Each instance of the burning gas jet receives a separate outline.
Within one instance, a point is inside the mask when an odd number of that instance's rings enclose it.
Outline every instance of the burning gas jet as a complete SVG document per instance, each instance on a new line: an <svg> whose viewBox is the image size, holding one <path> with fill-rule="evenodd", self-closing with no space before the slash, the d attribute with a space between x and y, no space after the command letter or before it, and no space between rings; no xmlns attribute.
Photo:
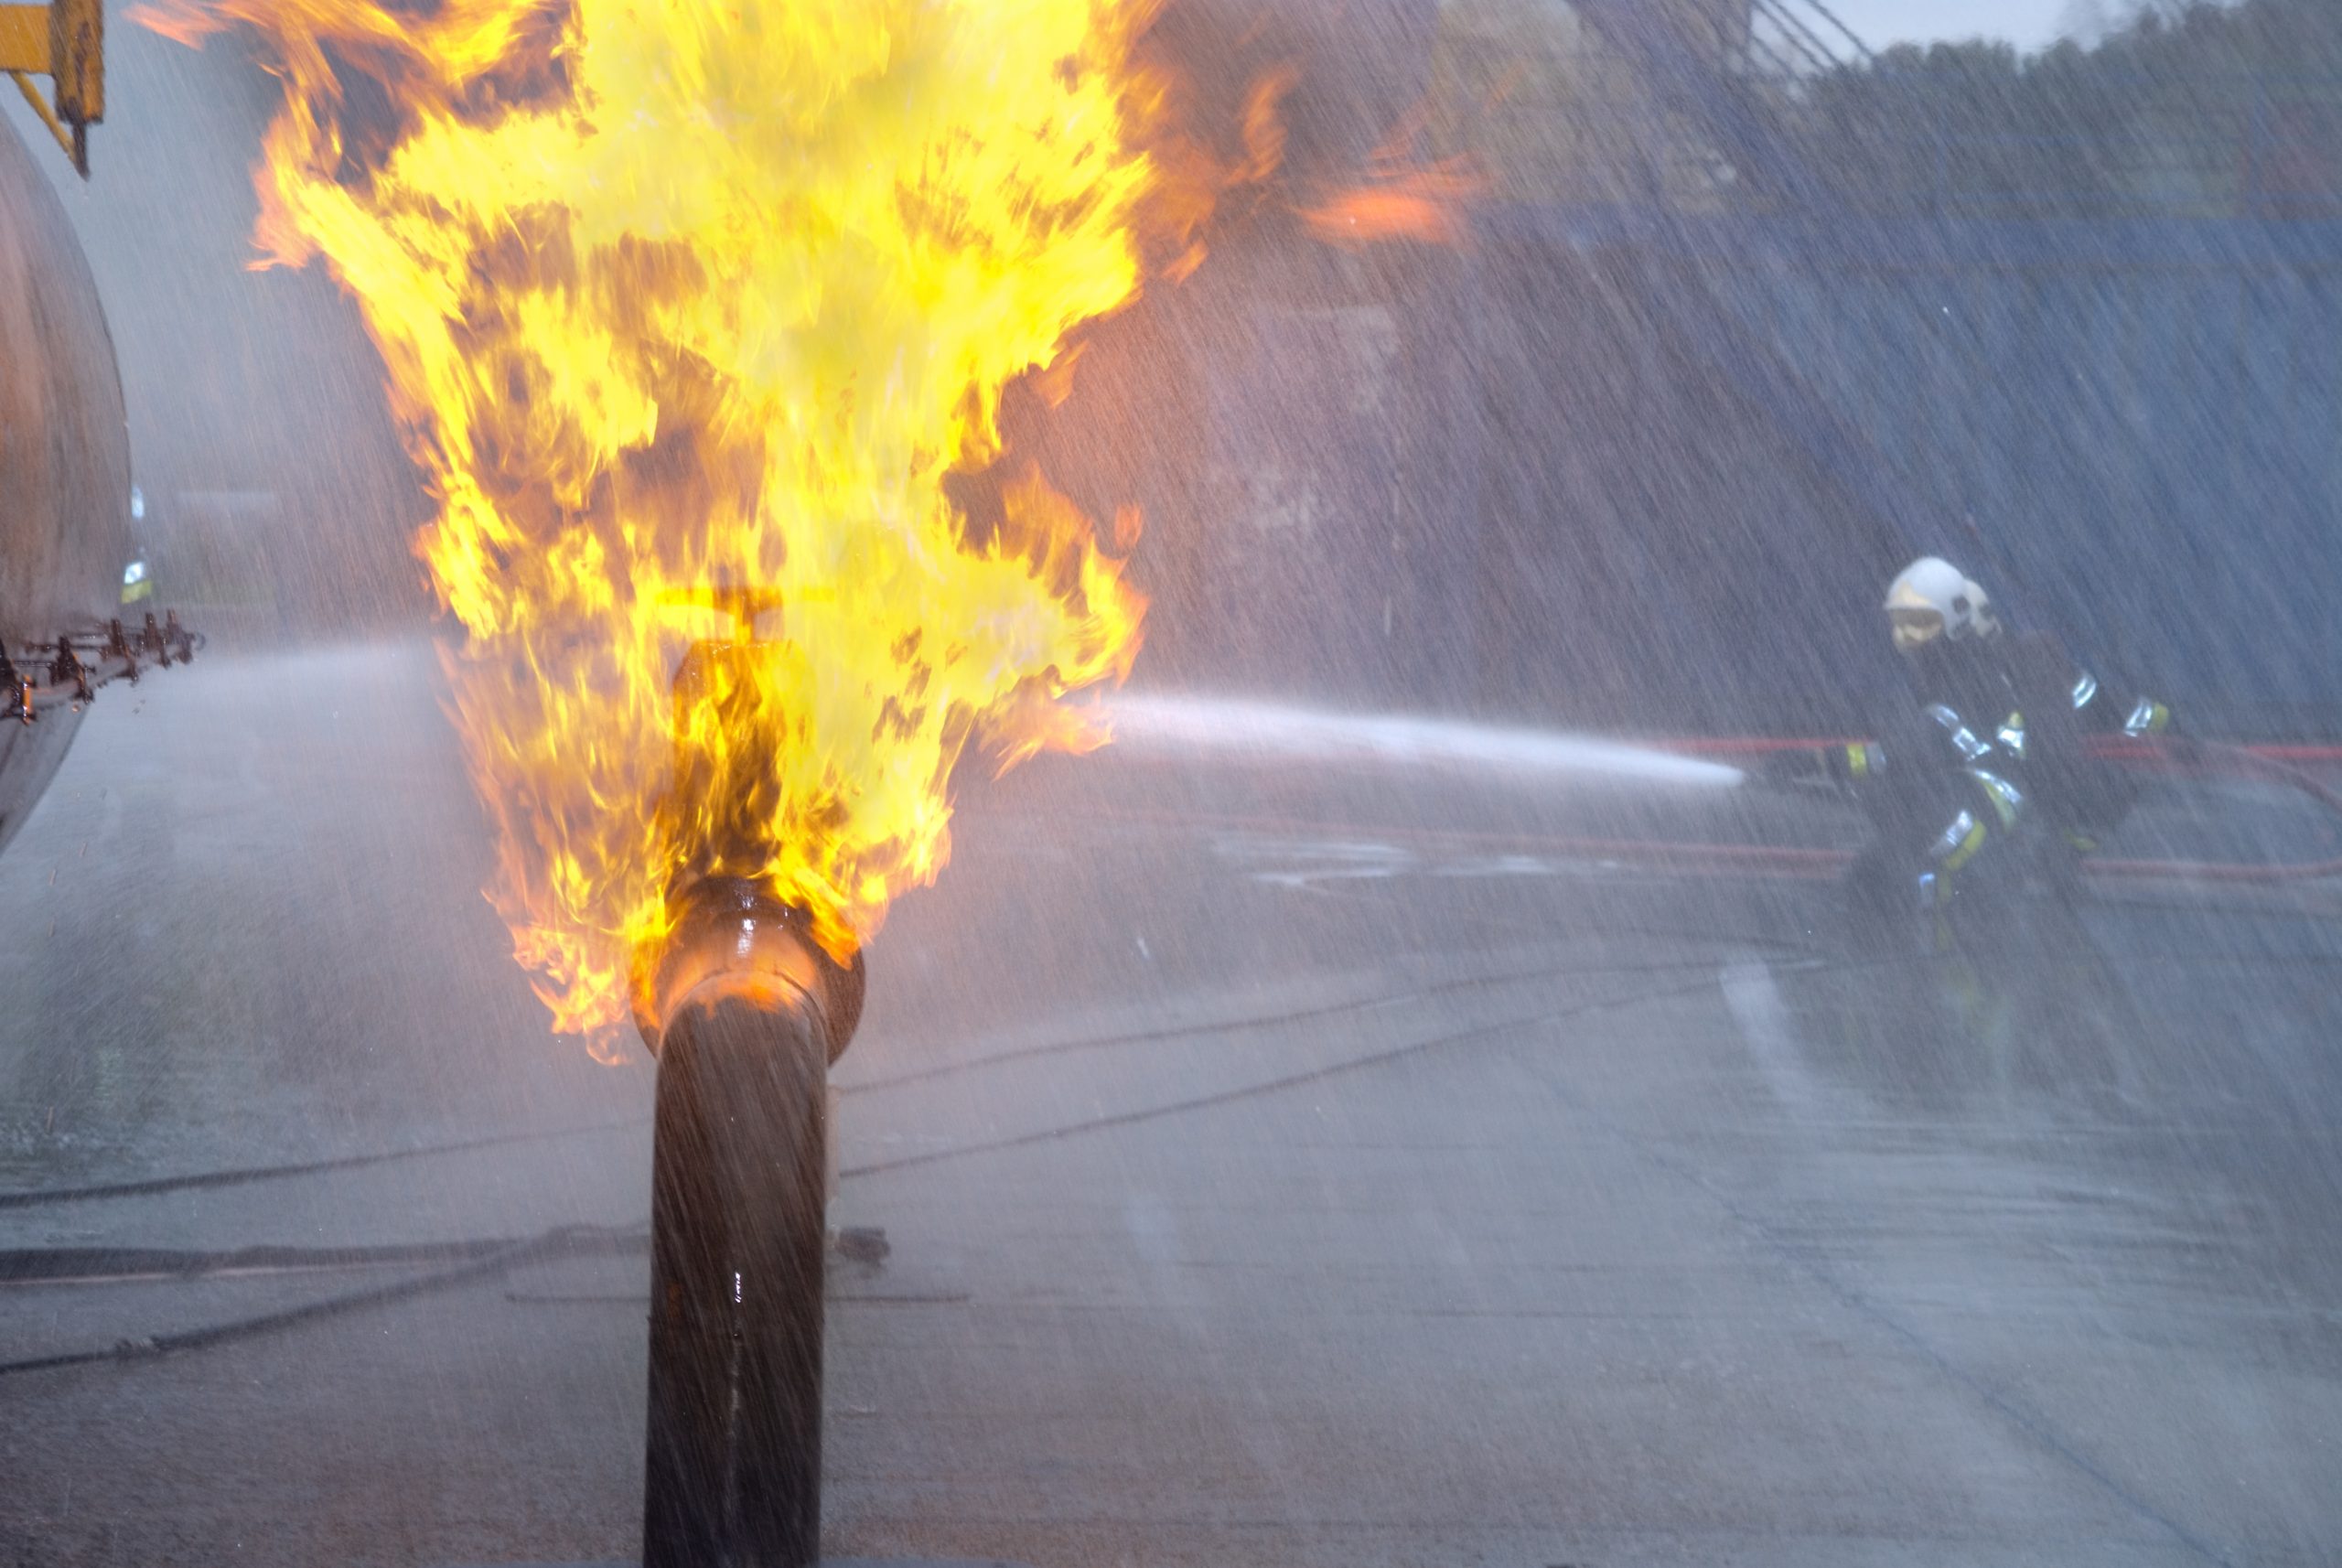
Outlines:
<svg viewBox="0 0 2342 1568"><path fill-rule="evenodd" d="M164 0L139 19L186 42L241 24L272 48L286 91L258 173L261 248L279 265L322 258L357 300L387 369L390 397L439 510L416 548L464 639L445 656L469 766L502 836L493 897L560 1028L609 1036L648 986L692 884L743 880L805 916L818 945L842 961L876 929L893 896L934 878L947 857L951 770L971 744L1003 759L1102 738L1058 697L1129 668L1144 606L1084 516L1037 475L1008 489L1005 522L980 538L943 493L943 477L997 456L996 405L1010 380L1059 360L1078 327L1132 300L1148 266L1151 212L1197 220L1193 201L1157 201L1165 179L1145 139L1163 96L1133 51L1151 7L1135 0L746 0L722 6L648 0L457 0L425 9L342 0ZM725 647L675 676L694 641Z"/></svg>
<svg viewBox="0 0 2342 1568"><path fill-rule="evenodd" d="M465 639L445 659L470 768L502 835L493 897L558 1025L610 1044L629 1015L659 1057L645 1563L802 1565L818 1556L826 1069L851 1036L863 992L859 953L897 892L934 878L947 856L951 772L972 743L1002 759L1102 738L1059 697L1129 668L1144 607L1083 515L1036 474L1005 487L1002 520L981 535L945 496L944 477L994 461L1003 388L1028 371L1069 371L1079 326L1134 298L1148 264L1192 266L1210 183L1175 192L1144 143L1167 97L1133 52L1148 8L1137 0L450 0L428 10L349 0L166 0L142 19L186 41L241 23L272 46L286 94L259 172L262 248L282 265L322 257L357 300L387 369L391 400L440 507L417 550Z"/></svg>

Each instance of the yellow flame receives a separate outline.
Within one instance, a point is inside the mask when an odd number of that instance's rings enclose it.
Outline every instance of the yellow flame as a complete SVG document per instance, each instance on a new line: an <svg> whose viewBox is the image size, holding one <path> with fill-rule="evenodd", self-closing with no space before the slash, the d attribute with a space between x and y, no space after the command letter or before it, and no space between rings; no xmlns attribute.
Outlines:
<svg viewBox="0 0 2342 1568"><path fill-rule="evenodd" d="M949 779L971 741L1016 756L1101 739L1057 697L1129 668L1144 606L1080 512L1036 476L1008 488L1005 525L979 539L943 496L943 476L996 456L995 407L1005 382L1066 357L1073 328L1131 300L1141 284L1140 212L1159 176L1138 134L1160 92L1133 62L1147 0L446 0L429 7L343 0L166 0L139 19L186 42L241 23L272 46L287 96L265 139L259 242L275 263L322 256L360 303L439 512L416 546L440 597L467 633L446 655L459 732L502 841L493 898L560 1029L605 1032L626 1017L631 965L668 930L670 890L694 873L753 876L813 915L823 942L841 954L875 932L893 895L933 878L948 855ZM713 646L670 686L695 638Z"/></svg>

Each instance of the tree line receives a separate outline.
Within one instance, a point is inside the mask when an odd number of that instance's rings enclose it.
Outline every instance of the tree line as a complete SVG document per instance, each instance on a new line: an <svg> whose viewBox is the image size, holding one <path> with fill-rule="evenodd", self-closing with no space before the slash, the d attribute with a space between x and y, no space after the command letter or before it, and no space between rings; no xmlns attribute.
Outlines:
<svg viewBox="0 0 2342 1568"><path fill-rule="evenodd" d="M2070 38L2035 54L1990 41L1896 47L1794 84L1778 100L1782 124L1804 164L1851 205L2034 215L2067 212L2285 216L2342 213L2342 5L2332 0L2144 5L2088 42Z"/></svg>

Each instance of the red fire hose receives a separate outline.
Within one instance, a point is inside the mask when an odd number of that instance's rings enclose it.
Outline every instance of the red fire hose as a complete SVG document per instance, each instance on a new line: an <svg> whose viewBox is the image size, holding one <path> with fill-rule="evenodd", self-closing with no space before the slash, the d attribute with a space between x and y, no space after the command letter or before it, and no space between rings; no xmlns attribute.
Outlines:
<svg viewBox="0 0 2342 1568"><path fill-rule="evenodd" d="M2194 771L2217 774L2228 769L2290 786L2313 799L2337 819L2342 819L2342 794L2283 757L2289 755L2316 756L2322 747L2251 748L2189 740L2157 737L2140 739L2124 736L2093 739L2092 754L2122 762L2186 766L2188 752L2227 767L2195 766ZM2342 875L2342 855L2320 861L2267 865L2213 862L2109 859L2085 862L2085 869L2107 876L2161 876L2240 883L2274 883L2321 879Z"/></svg>
<svg viewBox="0 0 2342 1568"><path fill-rule="evenodd" d="M2110 760L2203 775L2258 778L2292 786L2342 821L2342 793L2294 764L2295 760L2342 759L2342 748L2316 746L2238 746L2182 737L2093 736L2089 743L2092 755ZM2093 858L2082 863L2086 872L2111 877L2154 877L2256 884L2305 881L2342 876L2342 856L2318 861L2268 865L2201 861ZM1809 874L1817 866L1842 866L1853 859L1845 851L1711 844L1618 843L1603 846L1614 853L1715 860L1720 863ZM1666 748L1715 757L1801 750L1823 751L1851 744L1842 740L1756 737L1668 741Z"/></svg>

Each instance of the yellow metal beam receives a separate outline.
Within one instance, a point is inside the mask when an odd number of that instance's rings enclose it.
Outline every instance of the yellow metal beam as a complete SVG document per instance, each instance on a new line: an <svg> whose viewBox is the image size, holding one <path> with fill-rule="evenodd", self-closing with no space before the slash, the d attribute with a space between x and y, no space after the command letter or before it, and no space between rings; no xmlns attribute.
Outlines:
<svg viewBox="0 0 2342 1568"><path fill-rule="evenodd" d="M0 71L11 76L31 107L59 143L83 177L88 177L87 129L104 118L102 0L52 0L44 5L0 0ZM37 74L49 77L51 92L45 97L30 80Z"/></svg>
<svg viewBox="0 0 2342 1568"><path fill-rule="evenodd" d="M51 24L48 8L46 5L0 4L0 71L48 74L51 69Z"/></svg>
<svg viewBox="0 0 2342 1568"><path fill-rule="evenodd" d="M11 69L7 73L16 82L26 100L55 137L69 157L74 159L78 169L82 164L82 155L78 151L73 134L59 118L26 72Z"/></svg>

